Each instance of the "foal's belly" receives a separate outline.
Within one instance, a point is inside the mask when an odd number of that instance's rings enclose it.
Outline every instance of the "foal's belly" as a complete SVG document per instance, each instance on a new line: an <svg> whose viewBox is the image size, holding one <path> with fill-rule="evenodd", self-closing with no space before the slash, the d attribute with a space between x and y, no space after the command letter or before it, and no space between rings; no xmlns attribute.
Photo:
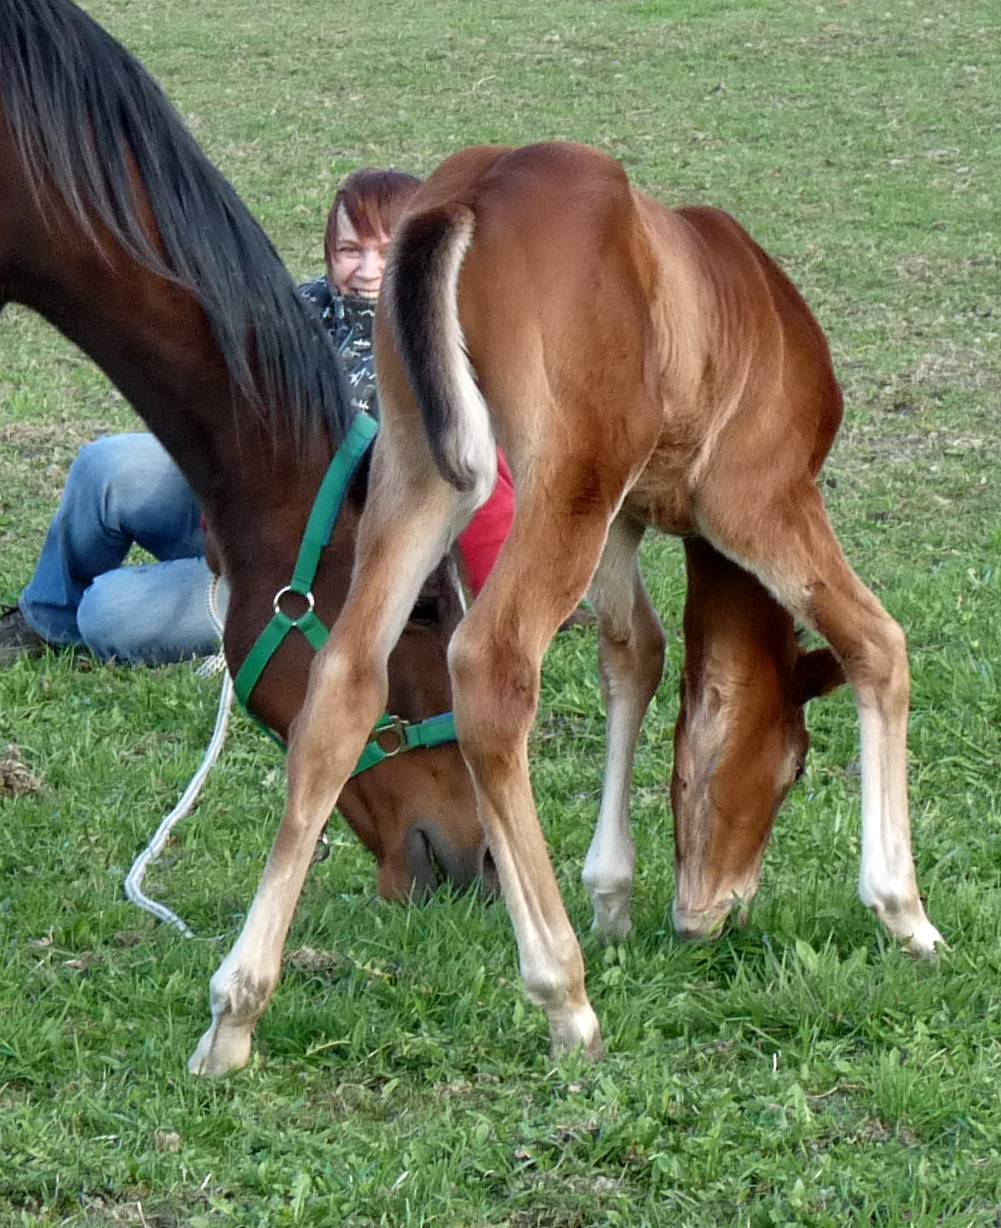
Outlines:
<svg viewBox="0 0 1001 1228"><path fill-rule="evenodd" d="M644 470L626 497L624 506L628 513L644 523L673 535L682 536L696 532L693 504L686 480L690 467L681 457L677 449L657 447Z"/></svg>

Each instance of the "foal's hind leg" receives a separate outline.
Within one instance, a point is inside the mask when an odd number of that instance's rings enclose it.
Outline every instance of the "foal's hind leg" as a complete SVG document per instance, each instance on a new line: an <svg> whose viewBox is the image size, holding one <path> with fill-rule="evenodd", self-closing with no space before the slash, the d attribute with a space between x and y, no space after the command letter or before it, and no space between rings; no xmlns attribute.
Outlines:
<svg viewBox="0 0 1001 1228"><path fill-rule="evenodd" d="M583 960L561 899L533 799L528 766L528 738L537 711L541 660L557 629L584 594L599 559L615 506L592 505L572 515L572 490L586 488L592 475L564 460L560 475L536 474L536 486L521 494L512 533L488 582L453 637L449 653L459 739L476 787L478 808L515 931L526 993L548 1016L553 1054L579 1046L592 1053L600 1052L600 1029L585 992Z"/></svg>
<svg viewBox="0 0 1001 1228"><path fill-rule="evenodd" d="M279 980L282 950L318 838L386 703L387 659L401 633L424 579L444 552L455 526L468 512L454 490L427 468L416 478L400 471L382 482L377 459L359 537L355 573L349 598L327 642L313 663L304 705L292 726L289 740L287 809L254 900L238 940L213 977L209 988L213 1020L188 1064L192 1073L218 1075L246 1064L255 1027Z"/></svg>
<svg viewBox="0 0 1001 1228"><path fill-rule="evenodd" d="M910 679L903 631L850 568L833 533L819 493L812 482L773 501L768 507L715 512L711 498L701 505L706 534L721 551L753 572L792 614L813 626L832 646L855 693L860 718L862 761L862 859L858 891L864 903L875 910L892 934L918 955L930 955L943 939L926 916L918 891L912 855L907 793L906 743Z"/></svg>
<svg viewBox="0 0 1001 1228"><path fill-rule="evenodd" d="M636 557L644 526L621 513L612 524L599 567L591 584L590 595L600 620L599 661L607 715L606 764L599 817L582 876L594 909L593 928L607 940L625 939L631 928L630 909L636 856L629 826L629 799L636 745L642 721L663 674L664 634L644 588Z"/></svg>

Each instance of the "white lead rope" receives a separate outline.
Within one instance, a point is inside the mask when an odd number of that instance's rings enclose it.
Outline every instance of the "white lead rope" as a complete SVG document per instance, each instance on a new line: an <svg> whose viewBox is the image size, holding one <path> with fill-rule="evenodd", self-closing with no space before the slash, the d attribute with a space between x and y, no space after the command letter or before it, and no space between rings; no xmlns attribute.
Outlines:
<svg viewBox="0 0 1001 1228"><path fill-rule="evenodd" d="M196 672L200 677L210 677L223 671L223 683L214 732L202 762L174 809L165 817L144 851L135 860L125 880L124 887L128 899L163 922L172 925L186 937L195 937L194 933L180 917L169 908L144 894L142 884L149 866L155 862L162 852L174 827L190 813L209 773L218 758L224 743L233 701L233 681L226 667L224 652L220 651L217 655L206 659ZM229 604L220 578L215 577L208 593L209 613L221 638L224 616L219 607L220 601ZM453 559L449 555L453 581L464 614L468 607ZM320 844L326 846L326 834L320 836ZM326 855L321 852L319 859Z"/></svg>
<svg viewBox="0 0 1001 1228"><path fill-rule="evenodd" d="M213 765L216 761L224 743L233 699L233 682L227 670L224 677L214 732L202 762L174 809L165 817L144 851L137 857L125 879L125 892L129 900L164 922L173 925L186 937L194 937L194 933L179 916L167 907L144 894L142 887L144 877L149 867L161 854L175 825L189 814Z"/></svg>
<svg viewBox="0 0 1001 1228"><path fill-rule="evenodd" d="M135 860L125 880L124 887L127 898L136 905L179 930L186 937L194 937L194 933L179 916L170 909L144 894L142 884L147 870L160 856L174 827L190 813L213 766L218 758L224 743L233 701L233 681L226 667L225 655L220 652L204 661L197 671L198 676L207 678L223 672L223 682L214 731L202 762L174 809L164 818L146 848ZM225 614L219 607L228 603L225 587L219 577L213 577L207 596L208 612L221 639Z"/></svg>

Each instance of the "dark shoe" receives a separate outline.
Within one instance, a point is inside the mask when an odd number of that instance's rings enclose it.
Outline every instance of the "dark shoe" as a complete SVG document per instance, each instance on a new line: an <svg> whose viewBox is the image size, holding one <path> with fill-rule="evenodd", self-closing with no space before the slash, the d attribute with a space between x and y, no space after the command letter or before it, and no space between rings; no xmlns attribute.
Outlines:
<svg viewBox="0 0 1001 1228"><path fill-rule="evenodd" d="M4 606L0 608L0 668L7 668L23 657L33 657L42 655L47 645L47 641L33 630L18 607Z"/></svg>

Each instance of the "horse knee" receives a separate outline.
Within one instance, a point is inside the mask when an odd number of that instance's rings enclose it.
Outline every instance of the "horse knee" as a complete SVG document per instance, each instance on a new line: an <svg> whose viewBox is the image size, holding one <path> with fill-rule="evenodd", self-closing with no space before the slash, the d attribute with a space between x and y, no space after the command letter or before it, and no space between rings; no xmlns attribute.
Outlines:
<svg viewBox="0 0 1001 1228"><path fill-rule="evenodd" d="M624 686L642 695L644 702L649 702L661 681L664 666L666 639L658 619L648 622L637 620L628 634L624 636L609 635L603 627L599 641L599 658L603 690L607 701Z"/></svg>
<svg viewBox="0 0 1001 1228"><path fill-rule="evenodd" d="M909 700L909 671L906 638L901 626L885 613L880 620L865 631L858 644L845 654L842 663L848 680L862 700L870 699L877 704L906 708Z"/></svg>
<svg viewBox="0 0 1001 1228"><path fill-rule="evenodd" d="M388 698L388 662L378 653L353 643L338 645L335 649L318 654L312 663L305 711L320 718L324 726L334 714L353 713L352 722L365 721L372 712L372 724L385 706ZM326 741L326 731L317 729L317 735Z"/></svg>
<svg viewBox="0 0 1001 1228"><path fill-rule="evenodd" d="M468 631L468 618L455 633L449 646L448 657L458 729L464 750L468 753L495 751L527 738L537 709L539 689L539 671L537 663L514 643L501 643L498 637Z"/></svg>

